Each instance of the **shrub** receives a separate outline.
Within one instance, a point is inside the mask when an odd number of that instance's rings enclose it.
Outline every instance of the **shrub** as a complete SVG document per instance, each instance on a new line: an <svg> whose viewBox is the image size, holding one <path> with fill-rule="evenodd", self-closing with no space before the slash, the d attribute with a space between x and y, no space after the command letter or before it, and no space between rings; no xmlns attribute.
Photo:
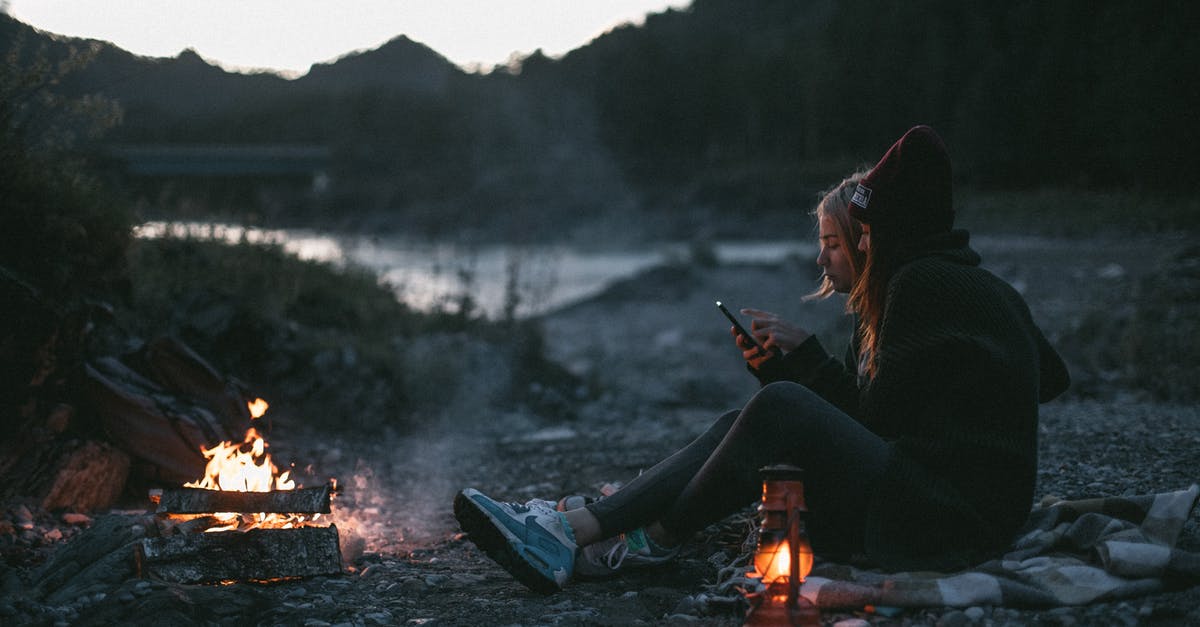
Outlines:
<svg viewBox="0 0 1200 627"><path fill-rule="evenodd" d="M132 299L119 313L128 334L145 338L168 332L176 335L220 368L251 385L254 391L275 403L274 416L287 415L306 422L371 431L386 428L409 430L439 413L472 406L477 421L480 407L528 402L532 382L564 387L573 385L556 366L545 361L538 331L524 322L493 323L458 312L418 312L397 301L394 292L366 269L301 260L272 245L167 238L136 241L131 259Z"/></svg>

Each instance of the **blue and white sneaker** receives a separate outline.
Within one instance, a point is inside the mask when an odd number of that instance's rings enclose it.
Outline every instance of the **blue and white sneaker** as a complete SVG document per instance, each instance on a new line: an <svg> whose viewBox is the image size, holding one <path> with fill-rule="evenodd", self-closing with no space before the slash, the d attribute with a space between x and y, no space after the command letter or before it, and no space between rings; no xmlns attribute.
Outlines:
<svg viewBox="0 0 1200 627"><path fill-rule="evenodd" d="M536 499L523 504L498 502L469 487L455 496L454 507L455 516L468 538L520 582L536 592L548 594L561 590L573 573L577 546L573 533L560 513L555 510L555 503Z"/></svg>

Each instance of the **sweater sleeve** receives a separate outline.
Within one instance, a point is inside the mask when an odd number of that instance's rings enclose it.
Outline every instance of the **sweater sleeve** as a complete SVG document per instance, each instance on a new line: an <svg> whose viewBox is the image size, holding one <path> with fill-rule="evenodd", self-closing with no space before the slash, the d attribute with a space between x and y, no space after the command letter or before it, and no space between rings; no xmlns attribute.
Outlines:
<svg viewBox="0 0 1200 627"><path fill-rule="evenodd" d="M794 350L786 354L764 362L759 369L747 366L763 385L778 381L791 381L803 385L852 417L857 413L859 392L856 376L845 363L830 355L815 336L810 336Z"/></svg>

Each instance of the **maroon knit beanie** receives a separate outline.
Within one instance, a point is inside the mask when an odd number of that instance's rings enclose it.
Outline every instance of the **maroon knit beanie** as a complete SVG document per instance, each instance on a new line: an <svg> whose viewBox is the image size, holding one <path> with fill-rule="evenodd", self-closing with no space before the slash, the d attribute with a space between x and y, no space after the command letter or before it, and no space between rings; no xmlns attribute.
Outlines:
<svg viewBox="0 0 1200 627"><path fill-rule="evenodd" d="M850 215L861 222L871 224L874 233L880 231L904 237L916 237L949 231L953 227L954 215L952 200L951 166L944 143L929 126L915 126L896 141L880 160L859 182L849 206Z"/></svg>

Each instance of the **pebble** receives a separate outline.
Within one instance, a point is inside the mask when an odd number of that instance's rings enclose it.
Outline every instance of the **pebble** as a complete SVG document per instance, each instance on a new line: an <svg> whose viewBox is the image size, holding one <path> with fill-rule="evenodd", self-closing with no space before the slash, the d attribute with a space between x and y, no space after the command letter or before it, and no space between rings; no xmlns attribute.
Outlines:
<svg viewBox="0 0 1200 627"><path fill-rule="evenodd" d="M92 518L84 514L76 513L64 513L61 518L64 523L72 525L87 525L92 522Z"/></svg>
<svg viewBox="0 0 1200 627"><path fill-rule="evenodd" d="M444 585L451 579L449 576L441 574L432 574L425 577L424 580L427 585L431 587L439 587Z"/></svg>
<svg viewBox="0 0 1200 627"><path fill-rule="evenodd" d="M389 625L394 624L394 619L391 613L387 612L375 612L362 616L369 623L380 625Z"/></svg>
<svg viewBox="0 0 1200 627"><path fill-rule="evenodd" d="M1053 616L1057 622L1057 624L1063 627L1070 627L1076 624L1078 620L1074 614L1074 609L1069 607L1064 607L1060 608L1055 608L1047 612L1048 615Z"/></svg>
<svg viewBox="0 0 1200 627"><path fill-rule="evenodd" d="M568 611L552 614L542 616L539 620L542 622L554 623L571 622L585 623L596 617L598 613L595 609L589 608L584 609ZM686 616L691 620L696 620L696 617ZM684 616L682 615L674 615L668 619L674 616Z"/></svg>
<svg viewBox="0 0 1200 627"><path fill-rule="evenodd" d="M971 621L964 612L959 610L950 610L941 616L936 623L937 627L964 627Z"/></svg>
<svg viewBox="0 0 1200 627"><path fill-rule="evenodd" d="M705 608L705 604L703 599L691 596L685 596L677 603L673 611L674 614L679 614L696 615L702 613Z"/></svg>
<svg viewBox="0 0 1200 627"><path fill-rule="evenodd" d="M870 622L860 618L851 618L838 621L833 624L833 627L870 627Z"/></svg>
<svg viewBox="0 0 1200 627"><path fill-rule="evenodd" d="M964 614L973 622L980 622L986 617L986 611L982 608L977 606L973 606L964 611Z"/></svg>
<svg viewBox="0 0 1200 627"><path fill-rule="evenodd" d="M408 577L400 582L402 590L409 594L425 592L428 587L424 580L416 577Z"/></svg>

